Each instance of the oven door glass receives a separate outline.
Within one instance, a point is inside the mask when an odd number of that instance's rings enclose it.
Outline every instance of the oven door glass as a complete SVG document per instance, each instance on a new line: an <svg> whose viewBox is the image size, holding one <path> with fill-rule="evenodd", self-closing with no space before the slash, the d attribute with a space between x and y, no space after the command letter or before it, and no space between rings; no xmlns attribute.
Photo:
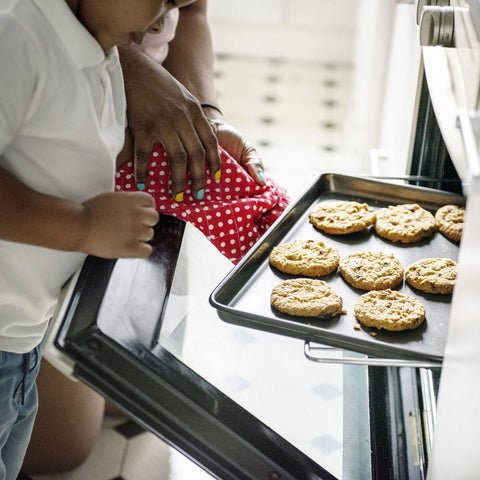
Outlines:
<svg viewBox="0 0 480 480"><path fill-rule="evenodd" d="M360 365L320 364L308 360L303 353L303 341L229 324L220 320L208 301L209 294L232 267L198 231L173 217L162 216L153 240L154 252L150 259L112 261L88 257L71 296L65 301L66 309L55 343L57 348L73 361L75 376L121 407L130 417L180 451L216 478L263 480L406 478L423 478L422 462L408 453L411 437L402 426L403 416L418 411L415 395L410 398L411 406L403 406L400 370ZM415 370L405 369L410 387ZM416 473L408 472L409 464Z"/></svg>

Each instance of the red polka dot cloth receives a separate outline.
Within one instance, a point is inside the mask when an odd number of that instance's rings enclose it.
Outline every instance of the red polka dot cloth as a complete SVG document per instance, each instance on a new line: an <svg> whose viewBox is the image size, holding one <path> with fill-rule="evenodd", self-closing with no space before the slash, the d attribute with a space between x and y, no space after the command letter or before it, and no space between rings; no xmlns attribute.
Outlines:
<svg viewBox="0 0 480 480"><path fill-rule="evenodd" d="M156 143L153 149L149 166L149 177L145 190L153 196L158 211L192 223L205 235L220 252L235 264L238 262L283 212L290 200L285 190L268 178L265 186L258 185L242 167L225 151L221 148L221 176L219 181L215 181L207 169L203 201L197 200L193 197L189 178L184 193L184 202L175 202L172 198L170 172L168 159L162 145ZM137 190L134 178L133 162L131 161L120 168L116 175L116 190L131 191Z"/></svg>

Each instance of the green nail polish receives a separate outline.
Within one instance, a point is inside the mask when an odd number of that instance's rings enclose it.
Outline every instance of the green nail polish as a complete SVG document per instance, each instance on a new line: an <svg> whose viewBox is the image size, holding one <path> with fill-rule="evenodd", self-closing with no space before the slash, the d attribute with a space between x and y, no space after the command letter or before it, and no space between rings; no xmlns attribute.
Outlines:
<svg viewBox="0 0 480 480"><path fill-rule="evenodd" d="M196 197L199 200L203 200L204 196L204 190L203 188L201 189L197 192Z"/></svg>
<svg viewBox="0 0 480 480"><path fill-rule="evenodd" d="M137 188L139 191L143 191L145 188L145 183L137 183Z"/></svg>
<svg viewBox="0 0 480 480"><path fill-rule="evenodd" d="M258 174L259 177L261 181L265 184L266 184L266 178L263 171L260 171Z"/></svg>

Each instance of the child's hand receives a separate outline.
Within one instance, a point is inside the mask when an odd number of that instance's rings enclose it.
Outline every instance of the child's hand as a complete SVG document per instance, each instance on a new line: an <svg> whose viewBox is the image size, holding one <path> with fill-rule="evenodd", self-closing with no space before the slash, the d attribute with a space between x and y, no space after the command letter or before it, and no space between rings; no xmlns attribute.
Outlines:
<svg viewBox="0 0 480 480"><path fill-rule="evenodd" d="M147 242L153 238L153 226L158 222L159 216L155 209L155 202L149 194L141 192L112 192L99 195L90 199L83 203L84 227L84 237L81 251L90 254L105 258L138 257L147 257L152 253L152 248Z"/></svg>

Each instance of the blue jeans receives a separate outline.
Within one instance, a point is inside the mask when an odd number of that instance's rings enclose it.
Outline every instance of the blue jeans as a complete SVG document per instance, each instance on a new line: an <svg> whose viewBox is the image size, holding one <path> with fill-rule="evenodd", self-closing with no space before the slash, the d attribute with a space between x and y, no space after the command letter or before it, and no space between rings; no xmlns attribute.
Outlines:
<svg viewBox="0 0 480 480"><path fill-rule="evenodd" d="M36 347L30 353L22 354L0 351L0 480L15 480L20 470L31 435L38 406L38 399L36 385L36 379L40 365L40 347Z"/></svg>

